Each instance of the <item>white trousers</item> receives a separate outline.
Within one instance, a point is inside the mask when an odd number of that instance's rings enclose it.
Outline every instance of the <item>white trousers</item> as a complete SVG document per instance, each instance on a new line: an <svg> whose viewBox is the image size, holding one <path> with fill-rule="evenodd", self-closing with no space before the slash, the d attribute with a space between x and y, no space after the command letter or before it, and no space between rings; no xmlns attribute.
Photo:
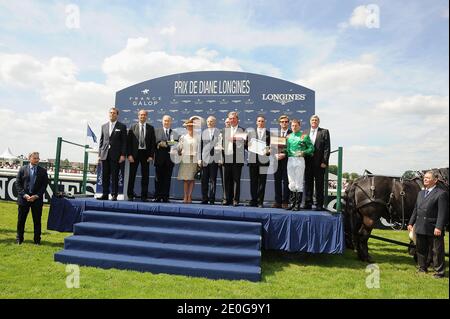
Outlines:
<svg viewBox="0 0 450 319"><path fill-rule="evenodd" d="M290 191L295 192L303 192L305 162L303 157L288 157L287 170Z"/></svg>

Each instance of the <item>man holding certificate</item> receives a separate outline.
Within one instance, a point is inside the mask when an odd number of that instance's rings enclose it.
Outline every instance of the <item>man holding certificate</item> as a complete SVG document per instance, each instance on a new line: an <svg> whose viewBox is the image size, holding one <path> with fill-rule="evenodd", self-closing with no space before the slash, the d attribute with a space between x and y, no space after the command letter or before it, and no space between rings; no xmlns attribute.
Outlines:
<svg viewBox="0 0 450 319"><path fill-rule="evenodd" d="M289 182L289 188L291 192L290 206L286 209L296 211L300 210L300 206L302 201L304 178L305 162L304 157L313 155L314 147L309 136L300 131L300 121L294 118L291 122L292 133L288 136L286 146L286 152L288 159L287 169Z"/></svg>
<svg viewBox="0 0 450 319"><path fill-rule="evenodd" d="M246 146L247 135L242 127L238 126L239 120L238 113L233 111L228 114L228 116L230 123L230 127L224 129L223 147L224 159L224 176L226 192L226 200L225 205L229 205L238 206L240 198L240 184L242 168L244 164L244 150Z"/></svg>
<svg viewBox="0 0 450 319"><path fill-rule="evenodd" d="M259 115L256 121L257 127L256 131L252 130L248 132L248 161L250 180L251 199L249 206L262 208L263 206L267 176L267 170L270 163L269 157L270 153L270 136L269 132L265 127L265 116Z"/></svg>

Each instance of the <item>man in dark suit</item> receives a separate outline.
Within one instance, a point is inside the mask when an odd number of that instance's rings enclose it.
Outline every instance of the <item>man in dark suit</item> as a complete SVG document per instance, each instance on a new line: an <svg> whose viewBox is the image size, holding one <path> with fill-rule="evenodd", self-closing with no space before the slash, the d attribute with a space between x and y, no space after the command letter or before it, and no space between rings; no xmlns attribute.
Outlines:
<svg viewBox="0 0 450 319"><path fill-rule="evenodd" d="M36 245L40 245L41 239L41 219L42 215L43 199L48 182L48 177L46 169L38 166L39 160L39 152L34 152L29 155L30 164L20 168L16 180L15 185L18 195L18 218L16 243L21 245L24 240L24 230L26 221L30 208L31 208L34 227L34 242Z"/></svg>
<svg viewBox="0 0 450 319"><path fill-rule="evenodd" d="M221 158L221 153L217 151L218 147L221 147L219 138L220 134L220 130L216 128L216 118L210 115L207 119L207 128L202 133L200 147L201 158L200 163L202 170L201 186L202 192L202 204L209 204L213 205L215 202L216 184L218 168L218 164Z"/></svg>
<svg viewBox="0 0 450 319"><path fill-rule="evenodd" d="M409 221L408 230L412 232L415 225L417 261L419 266L418 272L427 272L428 267L433 261L433 267L435 271L434 278L443 278L445 274L445 264L444 259L445 255L444 242L445 227L448 222L449 209L448 202L448 193L436 186L439 174L429 171L424 176L423 182L426 189L419 192L413 213Z"/></svg>
<svg viewBox="0 0 450 319"><path fill-rule="evenodd" d="M103 195L97 199L102 200L107 200L109 195L110 187L110 178L112 183L111 190L112 200L116 202L118 193L120 163L124 163L127 149L127 130L125 125L118 121L119 110L113 106L109 112L110 121L102 126L99 148L99 159L102 163L102 171Z"/></svg>
<svg viewBox="0 0 450 319"><path fill-rule="evenodd" d="M149 179L149 162L153 160L155 149L155 144L156 144L154 127L147 123L148 113L146 110L140 110L138 114L138 123L133 124L128 132L127 152L130 165L130 169L127 192L129 200L133 201L135 196L134 187L136 175L139 164L141 165L141 199L143 202L147 202Z"/></svg>
<svg viewBox="0 0 450 319"><path fill-rule="evenodd" d="M250 151L248 153L248 161L250 181L251 199L249 206L263 208L265 189L267 177L267 172L270 162L269 156L270 154L270 133L265 127L266 118L262 115L258 115L256 122L257 127L256 130L247 130L248 134L247 143L250 149L253 143L262 142L265 144L264 156Z"/></svg>
<svg viewBox="0 0 450 319"><path fill-rule="evenodd" d="M311 209L313 202L313 195L315 190L316 201L315 210L323 210L324 198L324 180L325 170L328 165L330 153L330 141L329 130L319 127L320 121L319 117L317 115L313 115L310 119L311 129L305 134L308 134L314 146L314 152L312 156L305 157L305 209Z"/></svg>
<svg viewBox="0 0 450 319"><path fill-rule="evenodd" d="M275 203L271 206L274 208L287 208L289 204L290 191L289 188L289 182L287 172L287 167L288 157L284 155L286 144L282 144L277 147L278 152L275 156L277 166L274 175ZM289 127L289 117L286 115L281 115L279 118L280 129L278 137L284 139L284 143L286 143L286 138L292 131Z"/></svg>
<svg viewBox="0 0 450 319"><path fill-rule="evenodd" d="M242 170L244 163L244 152L246 145L246 134L244 128L238 126L239 121L238 112L230 112L228 116L230 123L230 128L224 129L223 145L224 151L223 150L224 164L224 174L226 193L227 198L226 199L225 205L229 205L238 206L240 198L240 182Z"/></svg>
<svg viewBox="0 0 450 319"><path fill-rule="evenodd" d="M171 129L172 118L168 115L164 115L162 119L163 127L155 129L155 136L156 144L154 164L155 166L155 195L154 202L169 202L169 198L172 174L174 166L174 164L170 156L171 147L179 138L177 132Z"/></svg>

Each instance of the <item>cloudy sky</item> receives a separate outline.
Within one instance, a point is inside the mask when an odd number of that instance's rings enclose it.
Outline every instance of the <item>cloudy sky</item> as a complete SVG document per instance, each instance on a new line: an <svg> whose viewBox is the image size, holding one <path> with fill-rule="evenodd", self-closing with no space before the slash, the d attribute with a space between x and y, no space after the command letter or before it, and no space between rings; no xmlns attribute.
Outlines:
<svg viewBox="0 0 450 319"><path fill-rule="evenodd" d="M17 155L39 150L43 159L54 158L57 137L86 144L86 123L90 124L98 136L101 124L107 121L108 108L114 103L115 92L132 84L157 77L186 71L229 70L256 73L277 77L308 87L316 92L316 112L321 116L321 126L330 129L333 149L344 146L344 171L362 173L365 168L375 173L400 175L406 170L449 166L449 5L447 0L423 1L354 1L322 0L282 1L278 0L144 1L20 1L0 0L0 152L9 147ZM62 156L81 161L83 155L73 147L64 147Z"/></svg>

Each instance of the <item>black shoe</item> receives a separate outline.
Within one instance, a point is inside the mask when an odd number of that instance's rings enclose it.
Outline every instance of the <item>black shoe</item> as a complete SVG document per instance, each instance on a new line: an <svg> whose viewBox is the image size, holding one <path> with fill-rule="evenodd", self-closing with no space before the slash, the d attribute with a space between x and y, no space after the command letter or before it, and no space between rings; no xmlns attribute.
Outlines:
<svg viewBox="0 0 450 319"><path fill-rule="evenodd" d="M202 199L201 204L208 204L208 201L207 200L203 200Z"/></svg>
<svg viewBox="0 0 450 319"><path fill-rule="evenodd" d="M314 211L322 211L325 209L321 206L318 206L314 208Z"/></svg>
<svg viewBox="0 0 450 319"><path fill-rule="evenodd" d="M39 239L38 241L34 241L34 244L38 246L41 245L41 241Z"/></svg>
<svg viewBox="0 0 450 319"><path fill-rule="evenodd" d="M239 206L239 202L237 201L233 201L233 205L234 207Z"/></svg>
<svg viewBox="0 0 450 319"><path fill-rule="evenodd" d="M249 207L257 207L257 203L255 202L250 202L246 205Z"/></svg>
<svg viewBox="0 0 450 319"><path fill-rule="evenodd" d="M134 197L130 197L129 195L128 200L129 201L133 202L134 201Z"/></svg>
<svg viewBox="0 0 450 319"><path fill-rule="evenodd" d="M440 274L436 273L433 275L434 278L439 279L444 278L444 274Z"/></svg>
<svg viewBox="0 0 450 319"><path fill-rule="evenodd" d="M215 202L214 201L210 201L209 204L211 205L215 205Z"/></svg>
<svg viewBox="0 0 450 319"><path fill-rule="evenodd" d="M312 209L312 205L306 205L302 208L306 210L311 210Z"/></svg>
<svg viewBox="0 0 450 319"><path fill-rule="evenodd" d="M112 195L111 201L117 201L117 195Z"/></svg>
<svg viewBox="0 0 450 319"><path fill-rule="evenodd" d="M158 202L161 202L161 198L156 198L151 201L156 203Z"/></svg>
<svg viewBox="0 0 450 319"><path fill-rule="evenodd" d="M427 269L419 268L417 271L417 273L427 273L428 272Z"/></svg>
<svg viewBox="0 0 450 319"><path fill-rule="evenodd" d="M288 210L294 210L294 209L297 204L297 197L298 197L296 192L291 192L291 195L289 199L289 206L285 209Z"/></svg>
<svg viewBox="0 0 450 319"><path fill-rule="evenodd" d="M167 203L171 202L169 200L169 199L166 198L162 200L162 202Z"/></svg>
<svg viewBox="0 0 450 319"><path fill-rule="evenodd" d="M148 202L148 199L144 197L145 198L141 198L141 201L144 202Z"/></svg>
<svg viewBox="0 0 450 319"><path fill-rule="evenodd" d="M22 239L16 239L16 244L21 245L22 244L24 240Z"/></svg>
<svg viewBox="0 0 450 319"><path fill-rule="evenodd" d="M296 211L300 211L301 209L301 204L303 197L303 192L297 192L296 195L296 204L294 208L291 210Z"/></svg>
<svg viewBox="0 0 450 319"><path fill-rule="evenodd" d="M109 198L109 196L107 195L102 195L102 196L97 198L97 200L108 200Z"/></svg>

